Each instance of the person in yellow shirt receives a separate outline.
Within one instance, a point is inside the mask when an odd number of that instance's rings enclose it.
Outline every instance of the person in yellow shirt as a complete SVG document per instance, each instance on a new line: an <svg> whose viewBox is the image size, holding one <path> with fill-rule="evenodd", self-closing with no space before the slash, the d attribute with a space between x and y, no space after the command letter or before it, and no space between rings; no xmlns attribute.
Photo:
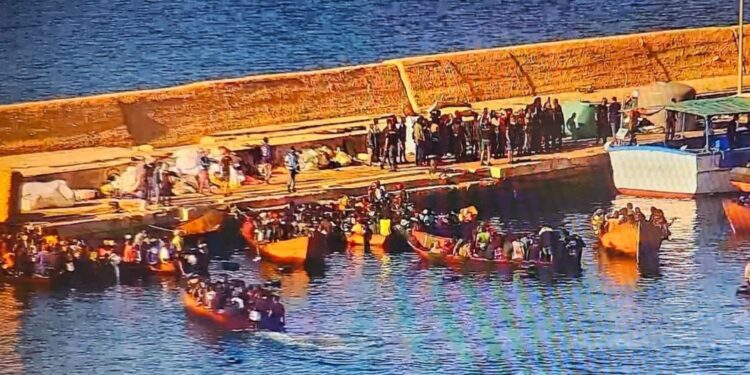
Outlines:
<svg viewBox="0 0 750 375"><path fill-rule="evenodd" d="M182 236L182 231L178 230L173 231L173 236L171 242L172 247L175 252L180 253L181 253L184 247L184 239Z"/></svg>

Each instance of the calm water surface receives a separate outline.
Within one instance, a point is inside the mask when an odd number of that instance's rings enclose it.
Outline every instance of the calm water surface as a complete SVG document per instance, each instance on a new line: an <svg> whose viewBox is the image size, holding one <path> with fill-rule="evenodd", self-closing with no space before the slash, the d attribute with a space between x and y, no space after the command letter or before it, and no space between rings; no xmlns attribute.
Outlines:
<svg viewBox="0 0 750 375"><path fill-rule="evenodd" d="M664 29L731 24L736 23L737 1L689 0L652 0L607 2L588 0L551 1L536 0L514 1L411 0L395 1L355 0L158 1L102 0L0 0L0 103L5 103L143 88L161 87L203 79L241 76L255 73L291 71L374 62L393 57L553 40L629 33Z"/></svg>
<svg viewBox="0 0 750 375"><path fill-rule="evenodd" d="M474 272L421 266L414 254L334 254L322 271L280 274L272 264L253 264L245 254L232 252L231 258L243 264L241 275L252 280L282 279L281 294L288 311L289 334L223 333L187 318L179 300L180 286L170 280L92 290L46 292L0 287L0 373L252 373L314 373L337 374L368 373L504 373L517 371L595 373L746 373L750 372L747 333L750 322L750 301L735 296L750 241L731 236L718 199L682 200L633 200L640 207L658 206L678 219L673 228L675 239L664 244L658 277L641 277L634 263L606 257L590 246L594 241L588 228L588 215L595 207L626 204L626 200L615 196L598 173L587 178L418 197L419 204L445 209L473 202L497 225L518 230L535 228L542 223L571 228L584 236L587 242L582 277L531 277L519 272Z"/></svg>

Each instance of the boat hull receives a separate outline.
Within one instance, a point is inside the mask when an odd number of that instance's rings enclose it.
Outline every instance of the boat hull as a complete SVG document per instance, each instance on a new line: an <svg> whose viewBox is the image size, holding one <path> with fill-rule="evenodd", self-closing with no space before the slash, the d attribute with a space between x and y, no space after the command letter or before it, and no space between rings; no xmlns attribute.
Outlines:
<svg viewBox="0 0 750 375"><path fill-rule="evenodd" d="M625 223L619 225L600 236L599 240L603 248L610 251L626 256L636 258L647 257L651 257L659 252L663 238L663 234L660 229L648 223L640 224Z"/></svg>
<svg viewBox="0 0 750 375"><path fill-rule="evenodd" d="M347 237L347 241L349 246L364 246L366 241L364 235L360 234L352 234ZM370 246L374 246L381 247L383 246L386 240L386 236L378 234L372 234L369 243Z"/></svg>
<svg viewBox="0 0 750 375"><path fill-rule="evenodd" d="M211 209L199 217L178 226L177 229L181 231L183 236L190 236L201 235L217 231L220 229L226 217L226 213L215 209Z"/></svg>
<svg viewBox="0 0 750 375"><path fill-rule="evenodd" d="M193 297L188 294L183 292L182 297L183 303L186 311L190 314L228 330L244 330L253 328L253 324L246 316L240 315L233 315L226 313L222 313L210 310L199 304Z"/></svg>
<svg viewBox="0 0 750 375"><path fill-rule="evenodd" d="M724 210L726 216L734 233L750 233L750 207L747 207L731 200L725 200L722 202Z"/></svg>
<svg viewBox="0 0 750 375"><path fill-rule="evenodd" d="M291 265L304 265L308 259L308 251L310 243L310 238L306 236L302 236L288 240L273 242L262 243L257 245L260 256L264 259L278 264Z"/></svg>
<svg viewBox="0 0 750 375"><path fill-rule="evenodd" d="M747 162L745 153L741 151L727 151L728 154L722 153L701 154L662 147L650 146L621 146L608 149L613 175L614 185L621 194L629 195L655 197L678 198L690 197L701 194L714 194L736 191L730 180L731 169L735 164Z"/></svg>

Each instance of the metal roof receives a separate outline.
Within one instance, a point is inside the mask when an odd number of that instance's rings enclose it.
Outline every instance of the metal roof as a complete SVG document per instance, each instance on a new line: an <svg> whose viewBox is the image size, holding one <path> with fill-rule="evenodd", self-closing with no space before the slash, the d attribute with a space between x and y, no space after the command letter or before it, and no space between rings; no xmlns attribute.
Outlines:
<svg viewBox="0 0 750 375"><path fill-rule="evenodd" d="M667 106L668 110L696 115L704 118L717 115L726 115L750 113L750 98L746 97L733 96L718 98L689 100L680 102Z"/></svg>

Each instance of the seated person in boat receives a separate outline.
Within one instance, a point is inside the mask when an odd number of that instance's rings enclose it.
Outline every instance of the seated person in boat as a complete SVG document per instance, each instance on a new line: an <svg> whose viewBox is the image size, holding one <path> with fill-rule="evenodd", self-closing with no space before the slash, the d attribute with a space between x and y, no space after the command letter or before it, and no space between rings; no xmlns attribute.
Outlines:
<svg viewBox="0 0 750 375"><path fill-rule="evenodd" d="M594 234L598 237L604 233L606 220L603 209L597 209L591 219L591 224Z"/></svg>
<svg viewBox="0 0 750 375"><path fill-rule="evenodd" d="M495 256L494 249L490 248L491 237L488 225L484 223L480 223L475 238L475 243L476 253L477 257L481 257L490 260L494 260Z"/></svg>
<svg viewBox="0 0 750 375"><path fill-rule="evenodd" d="M512 246L512 260L518 262L526 260L527 247L525 241L521 241L521 239L516 239L511 242Z"/></svg>
<svg viewBox="0 0 750 375"><path fill-rule="evenodd" d="M676 219L674 218L668 222L663 211L654 207L650 207L651 214L648 220L651 224L661 229L663 239L667 239L671 236L671 232L669 229Z"/></svg>
<svg viewBox="0 0 750 375"><path fill-rule="evenodd" d="M131 236L125 236L125 241L123 249L123 254L122 259L123 263L132 264L138 264L142 261L140 252L137 247L134 243Z"/></svg>

